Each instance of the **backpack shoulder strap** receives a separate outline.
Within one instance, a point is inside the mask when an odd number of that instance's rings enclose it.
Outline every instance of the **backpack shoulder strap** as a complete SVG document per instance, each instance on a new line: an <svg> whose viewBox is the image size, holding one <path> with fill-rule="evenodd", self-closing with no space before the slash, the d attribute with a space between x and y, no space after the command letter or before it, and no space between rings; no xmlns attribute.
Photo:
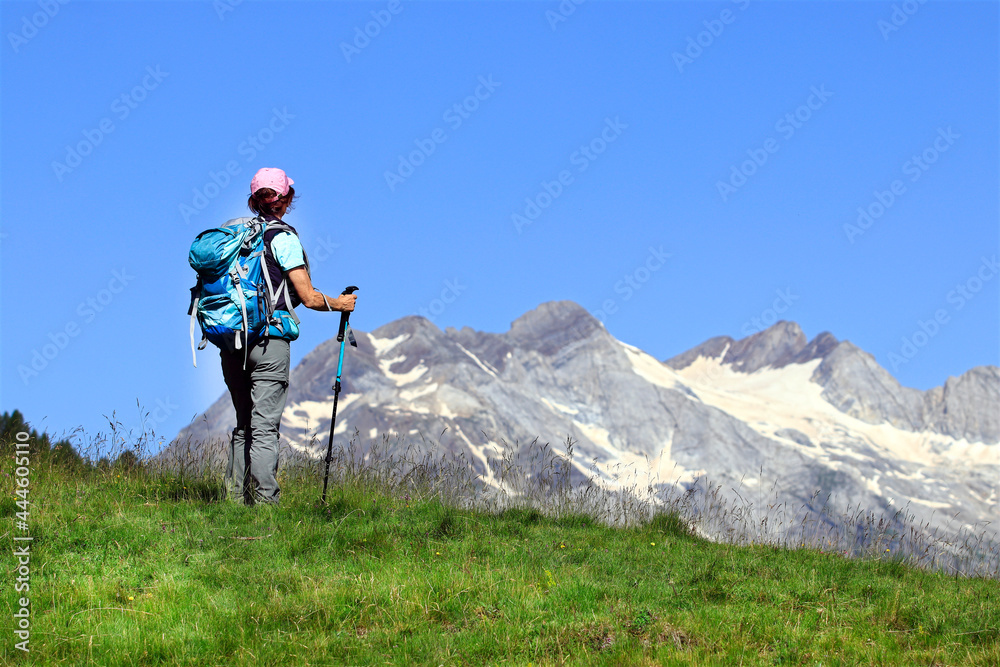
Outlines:
<svg viewBox="0 0 1000 667"><path fill-rule="evenodd" d="M265 262L264 272L272 298L272 304L277 303L279 296L284 295L284 301L287 311L295 323L299 325L300 321L295 311L292 300L292 287L286 275L284 276L276 290L271 283ZM270 257L270 261L276 261L273 250L272 244L274 237L283 232L288 232L298 238L297 230L293 227L282 221L276 219L265 221L264 242L266 250L264 257ZM303 247L302 252L306 270L310 271L308 258Z"/></svg>
<svg viewBox="0 0 1000 667"><path fill-rule="evenodd" d="M272 246L272 241L277 234L287 231L297 236L296 230L282 221L276 220L262 220L264 227L262 238L263 250L261 251L262 271L266 287L267 297L269 302L268 313L272 312L284 294L284 303L288 312L296 324L300 322L292 305L290 289L287 278L283 276L277 288L271 279L269 262L276 262Z"/></svg>
<svg viewBox="0 0 1000 667"><path fill-rule="evenodd" d="M265 222L265 235L268 241L268 242L279 233L284 232L288 232L298 237L297 230L293 227L279 220L270 220Z"/></svg>

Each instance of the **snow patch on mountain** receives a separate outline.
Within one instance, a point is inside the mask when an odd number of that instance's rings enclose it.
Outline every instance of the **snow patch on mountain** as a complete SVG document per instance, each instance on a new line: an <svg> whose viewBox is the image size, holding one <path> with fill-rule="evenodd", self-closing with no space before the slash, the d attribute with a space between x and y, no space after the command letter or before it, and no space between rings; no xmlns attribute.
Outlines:
<svg viewBox="0 0 1000 667"><path fill-rule="evenodd" d="M777 368L767 367L748 373L736 371L718 357L699 357L683 370L675 371L664 365L654 366L655 359L633 348L625 346L636 372L651 382L674 389L679 382L687 385L705 402L738 418L762 435L771 438L790 428L803 433L814 443L824 444L807 446L782 437L786 443L810 455L828 459L830 453L856 457L862 460L872 458L855 450L831 444L846 439L862 443L875 450L896 459L929 466L954 464L1000 465L1000 447L958 439L934 433L903 430L886 423L873 424L860 420L840 411L822 397L823 387L810 380L822 359Z"/></svg>
<svg viewBox="0 0 1000 667"><path fill-rule="evenodd" d="M541 401L547 406L555 412L573 416L579 414L579 410L556 402L544 397L541 397Z"/></svg>
<svg viewBox="0 0 1000 667"><path fill-rule="evenodd" d="M409 338L411 334L405 333L395 337L382 339L378 338L372 334L367 335L374 350L376 356L382 356L388 351Z"/></svg>
<svg viewBox="0 0 1000 667"><path fill-rule="evenodd" d="M389 370L395 365L406 360L406 356L399 356L389 359L379 359L379 367L384 376L392 380L398 387L402 387L415 381L427 372L428 368L421 363L416 365L409 371L402 373L396 373Z"/></svg>
<svg viewBox="0 0 1000 667"><path fill-rule="evenodd" d="M474 460L478 461L484 472L480 474L479 479L486 485L495 489L501 488L500 480L497 479L489 462L490 458L496 459L497 455L496 445L492 441L484 445L478 445L471 442L461 429L457 429L458 436L463 440Z"/></svg>
<svg viewBox="0 0 1000 667"><path fill-rule="evenodd" d="M458 348L475 362L477 366L489 374L495 379L499 379L498 373L496 369L482 361L481 359L460 344L456 344Z"/></svg>
<svg viewBox="0 0 1000 667"><path fill-rule="evenodd" d="M282 415L281 427L305 432L316 429L322 422L329 422L331 416L332 396L329 400L323 401L305 400L286 407ZM361 397L361 393L352 393L350 394L342 394L339 400L338 409L345 409Z"/></svg>
<svg viewBox="0 0 1000 667"><path fill-rule="evenodd" d="M413 402L420 398L436 392L439 386L437 382L425 385L413 389L403 390L399 392L399 396L403 401Z"/></svg>
<svg viewBox="0 0 1000 667"><path fill-rule="evenodd" d="M615 490L634 486L641 488L663 484L690 484L697 478L706 474L704 469L687 469L671 457L671 441L664 442L656 455L652 457L638 453L629 448L626 443L616 443L612 434L605 428L596 424L585 423L574 419L572 423L587 440L601 449L601 457L592 457L591 468L586 468L581 464L577 466L583 473L597 472L604 487Z"/></svg>

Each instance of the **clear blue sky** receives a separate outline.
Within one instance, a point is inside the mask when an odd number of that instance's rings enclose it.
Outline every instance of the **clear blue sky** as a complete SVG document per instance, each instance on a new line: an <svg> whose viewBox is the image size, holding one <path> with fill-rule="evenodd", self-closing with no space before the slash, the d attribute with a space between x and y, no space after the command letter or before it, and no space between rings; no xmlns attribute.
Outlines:
<svg viewBox="0 0 1000 667"><path fill-rule="evenodd" d="M439 325L499 332L541 302L567 298L602 316L611 334L664 360L715 335L741 337L776 314L799 323L810 339L825 329L870 351L906 385L926 389L979 364L1000 364L1000 279L990 262L998 253L998 9L996 2L910 2L907 15L882 2L584 2L565 18L554 2L239 2L73 2L44 14L45 3L2 2L2 203L1 410L19 409L50 432L99 432L113 409L130 426L138 426L136 402L156 413L155 430L168 438L226 391L214 351L200 352L200 368L191 367L186 312L193 275L185 256L195 234L246 212L250 176L261 166L281 166L295 181L300 200L288 217L313 257L314 283L333 294L352 283L361 286L354 324L363 331L423 310ZM292 363L335 333L337 317L306 311ZM859 206L877 215L856 230Z"/></svg>

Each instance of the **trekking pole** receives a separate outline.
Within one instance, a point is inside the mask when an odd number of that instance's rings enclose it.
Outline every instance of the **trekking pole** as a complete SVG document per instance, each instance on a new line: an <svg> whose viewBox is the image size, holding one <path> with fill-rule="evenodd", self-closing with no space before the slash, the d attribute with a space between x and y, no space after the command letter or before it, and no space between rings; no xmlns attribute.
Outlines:
<svg viewBox="0 0 1000 667"><path fill-rule="evenodd" d="M345 347L345 333L352 347L357 347L356 340L348 324L350 313L346 311L342 313L337 338L340 348L335 382L333 386L334 394L334 399L328 445L328 449L325 461L325 471L322 501L325 504L329 473L329 469L332 458L332 450L339 395L341 388L341 378ZM341 294L348 295L359 289L357 286L348 286Z"/></svg>

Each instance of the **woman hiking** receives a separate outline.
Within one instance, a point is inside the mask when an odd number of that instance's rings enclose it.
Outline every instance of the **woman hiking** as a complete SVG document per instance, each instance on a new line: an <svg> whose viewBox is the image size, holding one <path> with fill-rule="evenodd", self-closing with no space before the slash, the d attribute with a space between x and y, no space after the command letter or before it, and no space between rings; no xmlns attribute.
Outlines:
<svg viewBox="0 0 1000 667"><path fill-rule="evenodd" d="M268 322L266 334L248 350L220 349L223 374L236 412L236 424L230 444L225 479L227 493L232 500L251 505L258 503L279 503L280 491L277 481L279 431L281 415L286 402L290 365L290 343L299 336L298 321L291 309L300 304L314 310L336 312L354 311L356 295L327 296L312 286L306 255L295 230L283 221L283 217L292 207L295 196L293 181L279 168L261 168L252 179L248 207L261 219L268 223L264 238L264 270L269 274L269 284L275 286L274 317Z"/></svg>

